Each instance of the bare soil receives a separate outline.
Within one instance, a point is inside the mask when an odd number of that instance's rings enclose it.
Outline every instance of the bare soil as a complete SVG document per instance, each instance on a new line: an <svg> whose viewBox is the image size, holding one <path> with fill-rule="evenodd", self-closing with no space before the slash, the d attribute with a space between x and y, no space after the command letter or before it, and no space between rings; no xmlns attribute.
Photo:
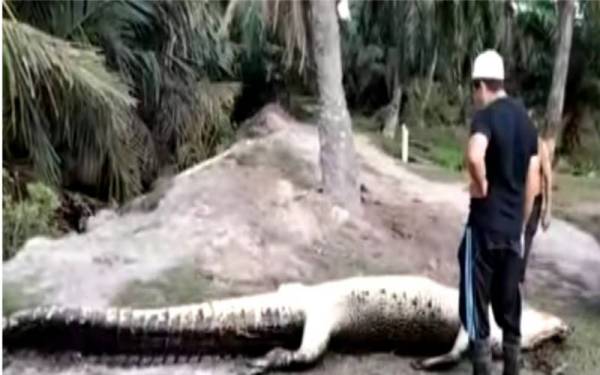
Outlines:
<svg viewBox="0 0 600 375"><path fill-rule="evenodd" d="M125 212L102 211L90 220L88 233L68 235L59 239L33 238L17 256L3 265L3 289L4 312L43 303L97 306L119 305L150 306L173 303L197 302L206 299L272 290L281 282L298 281L309 283L362 274L419 273L451 285L457 285L458 271L456 253L467 212L468 200L463 184L432 182L416 175L374 146L366 136L356 135L355 142L361 166L360 180L364 186L362 215L353 216L336 206L319 192L318 141L316 129L311 124L302 124L273 113L269 121L278 123L259 138L241 140L226 152L177 176L154 192L131 203ZM536 238L526 291L528 299L543 301L546 308L559 314L574 306L595 306L600 298L600 244L591 236L562 220L554 220L550 230ZM207 359L198 364L156 366L139 369L116 369L74 360L52 363L36 357L15 357L4 371L8 374L160 374L234 374L239 360ZM409 367L409 359L384 353L359 356L330 354L308 374L418 374ZM598 334L582 340L583 351L593 344L600 348ZM467 373L469 367L463 362L449 374ZM586 363L593 364L600 352L591 350ZM554 366L564 361L559 352L550 358Z"/></svg>

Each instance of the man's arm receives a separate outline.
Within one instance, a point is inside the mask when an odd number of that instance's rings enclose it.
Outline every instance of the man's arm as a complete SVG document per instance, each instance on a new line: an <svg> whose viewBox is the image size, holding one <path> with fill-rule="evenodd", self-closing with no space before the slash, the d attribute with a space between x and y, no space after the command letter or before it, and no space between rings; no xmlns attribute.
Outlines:
<svg viewBox="0 0 600 375"><path fill-rule="evenodd" d="M471 135L466 152L466 158L468 169L471 179L471 196L475 198L484 198L487 194L488 183L486 176L485 155L488 144L488 139L483 133L476 132Z"/></svg>
<svg viewBox="0 0 600 375"><path fill-rule="evenodd" d="M533 207L534 200L539 190L540 182L540 160L537 154L530 157L526 183L524 213L524 218L523 225L525 225L529 220Z"/></svg>
<svg viewBox="0 0 600 375"><path fill-rule="evenodd" d="M539 145L539 151L542 174L542 229L547 230L550 224L551 218L552 187L552 167L549 152L545 142L541 141Z"/></svg>

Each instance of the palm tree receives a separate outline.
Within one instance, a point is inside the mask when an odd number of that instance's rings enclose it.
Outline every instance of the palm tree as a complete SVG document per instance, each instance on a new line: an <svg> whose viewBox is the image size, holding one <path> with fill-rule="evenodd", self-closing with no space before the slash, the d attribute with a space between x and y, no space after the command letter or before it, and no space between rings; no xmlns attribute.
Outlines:
<svg viewBox="0 0 600 375"><path fill-rule="evenodd" d="M352 102L357 102L355 96L362 98L375 96L373 84L384 76L385 91L390 102L388 107L394 109L401 107L398 102L401 97L408 97L410 112L416 111L422 122L435 81L451 86L450 90L466 108L468 92L463 85L468 78L470 64L475 55L486 48L496 48L509 57L511 8L509 2L485 1L472 2L458 1L420 1L380 2L358 1L352 3L358 15L355 24L345 34L344 52L345 72ZM395 122L396 110L389 110L390 121L384 121L391 124ZM467 113L465 108L462 115L465 121ZM376 89L383 91L380 84ZM413 110L413 104L419 102Z"/></svg>
<svg viewBox="0 0 600 375"><path fill-rule="evenodd" d="M24 157L30 157L36 170L48 183L60 183L61 177L61 151L67 148L80 165L80 169L93 178L91 182L99 183L101 169L105 169L111 194L118 196L128 196L140 190L137 180L130 170L138 170L135 166L137 153L135 134L131 130L130 124L136 103L126 82L113 72L109 71L102 56L89 45L82 45L54 37L25 23L16 20L8 2L4 2L5 12L9 14L9 19L3 19L3 32L4 102L3 151L6 159ZM80 147L69 147L75 144Z"/></svg>
<svg viewBox="0 0 600 375"><path fill-rule="evenodd" d="M242 31L255 36L272 30L282 46L279 54L288 69L296 65L300 73L307 72L313 77L317 87L319 103L318 123L320 146L320 161L323 191L331 196L337 204L352 211L360 210L360 198L350 116L347 107L342 81L341 47L335 0L295 1L267 0L230 3L233 6L245 7L239 12L242 24L253 19L252 27ZM280 50L262 38L256 47L263 49ZM261 11L263 24L256 23L257 10Z"/></svg>
<svg viewBox="0 0 600 375"><path fill-rule="evenodd" d="M220 4L206 1L172 1L150 2L138 0L102 1L61 0L52 2L34 1L5 1L4 46L5 91L4 102L4 154L10 158L24 157L30 159L41 177L48 182L67 184L72 177L80 184L95 187L94 193L99 194L106 189L108 195L122 200L139 192L142 185L148 185L156 175L158 163L178 163L181 169L213 153L223 128L227 128L229 120L223 113L231 104L235 87L222 84L214 85L206 78L221 80L234 75L232 71L234 54L231 47L219 34Z"/></svg>
<svg viewBox="0 0 600 375"><path fill-rule="evenodd" d="M334 1L311 0L310 5L311 49L316 67L319 102L319 112L318 123L320 146L320 163L322 174L322 180L324 191L332 197L336 203L356 213L360 207L360 194L358 184L358 171L354 149L351 120L347 107L342 81L342 71L341 50L338 21Z"/></svg>
<svg viewBox="0 0 600 375"><path fill-rule="evenodd" d="M562 116L567 78L571 49L573 30L575 5L573 0L562 0L558 2L560 19L559 34L559 39L556 46L552 83L548 100L546 115L546 121L543 133L544 137L550 139L550 160L553 160L555 148L555 138L559 130L559 126L562 120Z"/></svg>

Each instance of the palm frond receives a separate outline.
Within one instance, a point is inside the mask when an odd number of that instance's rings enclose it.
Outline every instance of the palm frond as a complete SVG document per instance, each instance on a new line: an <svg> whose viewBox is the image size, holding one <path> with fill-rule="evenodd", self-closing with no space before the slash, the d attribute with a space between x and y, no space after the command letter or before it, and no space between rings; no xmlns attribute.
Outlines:
<svg viewBox="0 0 600 375"><path fill-rule="evenodd" d="M215 79L230 76L234 57L231 45L226 37L220 32L221 26L221 17L219 4L205 0L195 1L185 0L183 1L163 1L155 3L156 11L159 27L159 53L161 65L174 72L185 75L195 74L197 78L209 76Z"/></svg>
<svg viewBox="0 0 600 375"><path fill-rule="evenodd" d="M4 19L3 24L3 65L6 83L3 115L5 122L3 130L5 136L4 149L10 154L10 144L21 144L27 151L40 175L50 182L57 183L60 179L60 147L71 148L81 159L81 169L89 172L91 180L100 184L103 175L107 176L111 194L118 197L126 197L139 189L137 180L131 176L131 170L135 168L135 151L128 143L131 136L129 126L135 101L129 94L129 87L116 75L107 70L104 59L96 49L56 38L21 22ZM105 168L106 174L99 173Z"/></svg>
<svg viewBox="0 0 600 375"><path fill-rule="evenodd" d="M287 67L292 66L295 61L298 61L298 71L303 71L308 54L308 37L307 14L308 10L307 6L308 2L302 1L262 0L264 16L268 23L276 33L283 41L285 47L284 52L284 60Z"/></svg>
<svg viewBox="0 0 600 375"><path fill-rule="evenodd" d="M178 139L177 156L177 164L180 169L186 168L213 155L219 145L220 141L232 135L232 130L229 115L232 111L236 96L240 93L241 87L238 83L212 83L204 79L195 86L194 105L189 113L188 121L181 124L181 135Z"/></svg>
<svg viewBox="0 0 600 375"><path fill-rule="evenodd" d="M101 37L108 33L117 33L124 39L132 41L139 37L143 31L153 30L155 26L154 4L141 0L55 0L51 2L35 0L21 1L9 0L5 2L19 21L28 23L56 37L72 41L87 41L97 45Z"/></svg>

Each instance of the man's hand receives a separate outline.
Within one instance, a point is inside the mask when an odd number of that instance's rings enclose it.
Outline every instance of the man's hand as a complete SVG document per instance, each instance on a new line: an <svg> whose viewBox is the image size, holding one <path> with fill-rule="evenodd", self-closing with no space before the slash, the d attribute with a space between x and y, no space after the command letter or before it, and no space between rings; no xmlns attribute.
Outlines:
<svg viewBox="0 0 600 375"><path fill-rule="evenodd" d="M484 198L487 196L488 190L488 183L486 178L484 181L483 179L483 185L481 186L472 181L471 182L469 186L469 190L471 198Z"/></svg>
<svg viewBox="0 0 600 375"><path fill-rule="evenodd" d="M550 225L551 221L551 215L548 208L547 207L542 210L541 221L541 223L543 231L547 231Z"/></svg>
<svg viewBox="0 0 600 375"><path fill-rule="evenodd" d="M487 197L488 183L486 176L485 155L488 144L488 139L484 134L478 133L474 133L470 138L466 153L466 159L471 182L469 189L472 198L483 198Z"/></svg>

